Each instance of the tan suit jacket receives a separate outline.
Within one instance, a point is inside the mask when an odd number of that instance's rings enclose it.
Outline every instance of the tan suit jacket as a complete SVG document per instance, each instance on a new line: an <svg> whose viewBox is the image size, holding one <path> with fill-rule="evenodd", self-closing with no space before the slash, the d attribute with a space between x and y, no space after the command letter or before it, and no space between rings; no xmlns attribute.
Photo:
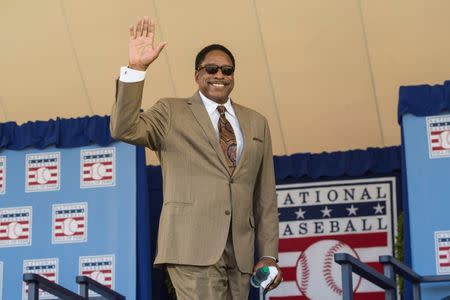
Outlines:
<svg viewBox="0 0 450 300"><path fill-rule="evenodd" d="M267 121L262 115L236 103L232 103L244 137L243 153L232 177L228 172L224 156L209 116L197 92L191 98L181 99L161 99L150 109L140 114L144 82L126 83L118 81L116 99L112 110L110 127L113 138L137 145L144 145L157 152L162 168L164 201L160 220L155 264L181 264L205 266L215 264L221 256L231 227L237 265L242 272L251 273L254 265L254 245L256 241L259 256L278 256L278 217L271 140Z"/></svg>

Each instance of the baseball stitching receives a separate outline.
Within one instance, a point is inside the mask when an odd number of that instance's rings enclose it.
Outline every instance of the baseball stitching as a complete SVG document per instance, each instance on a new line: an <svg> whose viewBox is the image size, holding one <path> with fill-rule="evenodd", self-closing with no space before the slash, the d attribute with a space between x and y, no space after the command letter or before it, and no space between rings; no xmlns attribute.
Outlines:
<svg viewBox="0 0 450 300"><path fill-rule="evenodd" d="M326 252L323 270L324 277L327 284L333 292L334 292L338 295L342 295L342 289L338 287L332 275L332 267L334 256L335 253L339 250L345 246L341 241L333 246Z"/></svg>
<svg viewBox="0 0 450 300"><path fill-rule="evenodd" d="M300 256L299 260L300 260L302 275L301 281L301 285L299 288L302 293L302 294L306 294L306 290L307 290L309 284L310 274L307 257L306 257L305 253L302 253Z"/></svg>

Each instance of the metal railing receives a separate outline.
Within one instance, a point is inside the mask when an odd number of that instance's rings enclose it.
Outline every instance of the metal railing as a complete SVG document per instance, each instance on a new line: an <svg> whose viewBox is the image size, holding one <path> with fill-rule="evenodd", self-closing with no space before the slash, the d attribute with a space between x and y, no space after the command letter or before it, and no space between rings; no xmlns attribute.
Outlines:
<svg viewBox="0 0 450 300"><path fill-rule="evenodd" d="M385 294L385 300L395 300L396 296L396 282L388 277L381 274L376 270L347 253L337 253L334 257L335 262L341 265L342 284L343 300L353 300L353 290L352 273L355 273L368 280L386 291Z"/></svg>
<svg viewBox="0 0 450 300"><path fill-rule="evenodd" d="M80 286L80 295L77 294L51 281L40 275L33 273L25 273L23 276L23 281L28 284L28 300L39 300L39 289L49 293L52 295L64 300L89 300L89 289L101 295L104 299L111 300L126 300L125 296L122 295L96 281L86 276L77 276L76 281Z"/></svg>
<svg viewBox="0 0 450 300"><path fill-rule="evenodd" d="M37 274L31 273L25 273L22 280L28 284L28 300L39 300L39 288L61 299L66 300L84 300L86 299L77 294Z"/></svg>
<svg viewBox="0 0 450 300"><path fill-rule="evenodd" d="M385 290L385 300L397 300L396 275L400 276L412 283L413 300L421 300L420 284L423 283L450 282L450 275L443 275L421 276L403 263L391 256L385 255L379 257L379 262L383 265L384 275L379 273L379 272L349 254L343 253L337 253L335 256L335 262L341 265L343 300L353 300L353 292L352 273L355 273L366 279Z"/></svg>
<svg viewBox="0 0 450 300"><path fill-rule="evenodd" d="M111 300L125 300L124 296L112 290L87 276L78 276L76 277L76 281L80 286L80 294L86 299L88 299L89 290L91 290L99 294L105 298Z"/></svg>

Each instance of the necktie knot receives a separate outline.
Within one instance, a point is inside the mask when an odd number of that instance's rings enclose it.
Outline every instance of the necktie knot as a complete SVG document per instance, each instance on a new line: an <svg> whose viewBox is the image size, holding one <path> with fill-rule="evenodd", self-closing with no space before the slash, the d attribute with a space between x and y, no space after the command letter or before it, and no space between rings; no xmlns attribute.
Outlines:
<svg viewBox="0 0 450 300"><path fill-rule="evenodd" d="M220 115L223 116L225 115L226 108L224 107L226 106L220 105L216 107L218 108L217 109Z"/></svg>

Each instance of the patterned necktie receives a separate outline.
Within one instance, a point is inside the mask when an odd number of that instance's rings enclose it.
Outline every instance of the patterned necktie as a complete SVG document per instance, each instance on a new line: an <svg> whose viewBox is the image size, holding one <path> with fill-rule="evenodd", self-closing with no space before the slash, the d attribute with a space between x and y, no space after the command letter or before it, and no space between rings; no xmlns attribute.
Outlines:
<svg viewBox="0 0 450 300"><path fill-rule="evenodd" d="M218 105L217 109L220 114L220 119L219 117L218 125L220 145L224 153L228 167L229 173L231 176L236 166L236 157L237 147L236 138L232 127L229 121L226 119L225 114L226 108L222 105Z"/></svg>

